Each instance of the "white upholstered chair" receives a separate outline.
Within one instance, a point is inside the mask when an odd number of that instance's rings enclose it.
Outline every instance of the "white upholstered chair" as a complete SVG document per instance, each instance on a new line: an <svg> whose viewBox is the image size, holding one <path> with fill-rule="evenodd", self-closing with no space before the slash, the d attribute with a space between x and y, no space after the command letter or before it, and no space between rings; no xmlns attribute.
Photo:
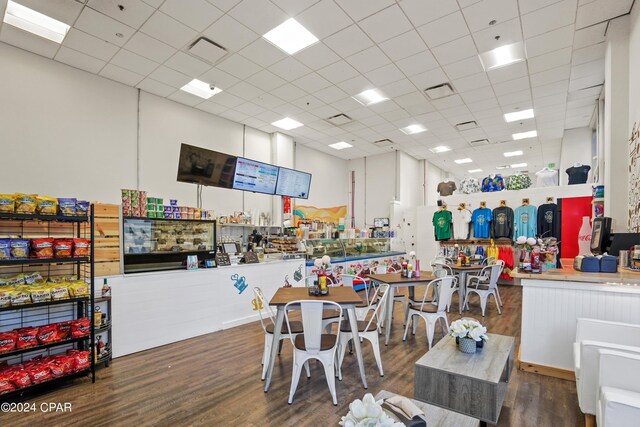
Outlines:
<svg viewBox="0 0 640 427"><path fill-rule="evenodd" d="M637 427L640 423L640 355L601 349L600 352L596 416L597 427Z"/></svg>

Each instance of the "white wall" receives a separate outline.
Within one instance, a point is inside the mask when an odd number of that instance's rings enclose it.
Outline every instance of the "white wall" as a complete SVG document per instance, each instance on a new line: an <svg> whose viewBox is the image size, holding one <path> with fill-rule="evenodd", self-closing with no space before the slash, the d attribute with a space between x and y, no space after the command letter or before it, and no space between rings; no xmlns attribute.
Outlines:
<svg viewBox="0 0 640 427"><path fill-rule="evenodd" d="M436 205L439 195L437 191L437 187L440 182L445 178L445 174L443 170L429 162L425 160L426 178L426 196L425 205Z"/></svg>
<svg viewBox="0 0 640 427"><path fill-rule="evenodd" d="M629 94L633 94L629 98L629 102L628 133L630 133L634 123L636 122L640 123L640 59L640 6L639 2L635 2L630 18L629 47Z"/></svg>
<svg viewBox="0 0 640 427"><path fill-rule="evenodd" d="M398 188L399 199L403 206L407 208L416 207L424 203L424 185L423 162L416 159L403 152L399 152L399 161L398 170L399 178L398 182L399 190Z"/></svg>
<svg viewBox="0 0 640 427"><path fill-rule="evenodd" d="M390 217L389 202L399 197L396 192L397 184L397 169L396 152L388 153L366 157L365 182L365 204L366 214L364 220L366 225L373 225L373 218Z"/></svg>
<svg viewBox="0 0 640 427"><path fill-rule="evenodd" d="M349 190L348 211L349 219L353 215L355 221L354 228L362 228L365 226L366 194L365 190L366 188L366 158L352 159L348 163L348 167L349 181L348 185ZM351 172L354 172L354 188L353 207L351 205ZM350 210L353 208L353 212Z"/></svg>
<svg viewBox="0 0 640 427"><path fill-rule="evenodd" d="M300 144L296 144L295 151L295 168L312 174L311 186L308 200L299 200L295 202L300 205L307 205L319 207L331 207L343 205L347 205L348 183L347 160L340 159L335 157L307 147Z"/></svg>
<svg viewBox="0 0 640 427"><path fill-rule="evenodd" d="M586 127L565 130L564 135L562 140L559 173L560 177L560 185L568 185L568 177L566 170L577 163L592 166L592 130ZM593 175L593 168L589 173L587 182L591 183Z"/></svg>

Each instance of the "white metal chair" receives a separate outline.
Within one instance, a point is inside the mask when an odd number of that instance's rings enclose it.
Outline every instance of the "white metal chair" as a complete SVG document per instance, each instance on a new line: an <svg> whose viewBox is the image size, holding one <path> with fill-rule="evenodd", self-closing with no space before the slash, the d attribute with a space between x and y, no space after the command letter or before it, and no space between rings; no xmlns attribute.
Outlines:
<svg viewBox="0 0 640 427"><path fill-rule="evenodd" d="M262 291L259 287L254 287L253 290L256 300L261 325L263 329L265 341L262 362L263 365L261 379L265 379L270 357L274 331L275 327L275 316ZM302 322L296 321L291 321L290 326L291 330L287 325L283 325L281 332L281 336L279 344L281 347L282 341L303 332ZM267 313L263 316L263 309Z"/></svg>
<svg viewBox="0 0 640 427"><path fill-rule="evenodd" d="M399 303L402 305L404 318L406 318L407 313L408 309L407 299L403 293L397 293L399 289L397 287L394 291L394 297L393 301L395 305L395 303ZM378 266L380 268L380 272L376 271L376 274L397 273L398 271L392 267Z"/></svg>
<svg viewBox="0 0 640 427"><path fill-rule="evenodd" d="M599 350L600 355L598 379L598 393L596 413L596 423L598 427L637 427L640 422L640 355L626 353L610 350Z"/></svg>
<svg viewBox="0 0 640 427"><path fill-rule="evenodd" d="M384 306L388 297L389 284L381 284L375 291L373 301L377 300L377 304L370 304L368 311L374 311L367 322L366 317L357 320L358 334L361 340L366 339L371 343L377 365L381 376L385 376L384 375L380 354L378 325L374 319L377 319L380 308ZM353 339L351 326L348 320L343 320L340 325L340 336L337 353L338 378L342 381L342 375L341 368L345 355L347 344Z"/></svg>
<svg viewBox="0 0 640 427"><path fill-rule="evenodd" d="M342 286L354 287L355 282L360 282L364 284L365 288L364 295L357 293L365 300L361 303L356 305L356 316L358 320L363 320L369 311L370 307L373 305L374 307L378 303L375 299L371 299L377 294L371 292L370 288L372 288L371 281L360 276L356 275L342 274L341 276Z"/></svg>
<svg viewBox="0 0 640 427"><path fill-rule="evenodd" d="M315 359L321 362L324 368L326 379L332 398L333 404L337 405L335 381L335 373L336 351L340 336L340 327L335 334L324 334L322 324L323 310L326 305L339 312L339 320L342 321L343 311L339 304L329 301L307 300L300 300L287 303L284 308L286 324L290 331L289 310L292 306L301 310L303 329L303 333L294 337L289 336L294 348L293 358L292 379L288 403L291 404L298 384L302 368L311 359Z"/></svg>
<svg viewBox="0 0 640 427"><path fill-rule="evenodd" d="M470 294L475 293L479 296L480 300L482 315L484 317L488 300L490 296L493 296L496 302L496 306L499 314L501 314L500 301L497 291L497 282L502 271L503 265L498 263L484 267L478 275L471 275L467 277L466 291L464 299L465 309L469 310L469 305L468 303Z"/></svg>
<svg viewBox="0 0 640 427"><path fill-rule="evenodd" d="M420 304L410 303L405 326L403 341L406 340L409 327L409 318L413 322L413 335L417 330L417 322L414 316L418 316L424 319L426 323L426 332L429 349L431 349L435 331L435 327L437 320L440 324L444 336L449 330L449 324L446 309L450 303L456 278L452 276L445 276L445 277L433 280L429 282L425 290L423 298ZM429 290L432 287L439 286L439 295L437 304L427 301ZM446 333L442 323L443 319L446 326Z"/></svg>

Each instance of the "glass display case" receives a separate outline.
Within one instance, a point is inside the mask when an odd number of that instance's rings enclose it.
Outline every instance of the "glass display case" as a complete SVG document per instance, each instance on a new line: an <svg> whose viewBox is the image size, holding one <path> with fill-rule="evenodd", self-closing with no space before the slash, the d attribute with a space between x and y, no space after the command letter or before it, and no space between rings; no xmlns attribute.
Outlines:
<svg viewBox="0 0 640 427"><path fill-rule="evenodd" d="M390 242L389 238L355 238L353 239L341 239L342 242L345 248L346 257L358 257L380 255L390 252Z"/></svg>
<svg viewBox="0 0 640 427"><path fill-rule="evenodd" d="M198 260L213 259L215 255L216 230L215 221L207 220L191 220L148 218L134 218L124 217L123 222L123 256L125 273L178 269L185 268L187 256L192 255L198 256Z"/></svg>
<svg viewBox="0 0 640 427"><path fill-rule="evenodd" d="M265 259L269 261L288 259L293 259L304 258L305 255L304 244L295 237L289 236L266 236L263 241L263 248Z"/></svg>
<svg viewBox="0 0 640 427"><path fill-rule="evenodd" d="M309 260L323 257L325 255L329 255L333 261L338 260L345 259L345 249L341 240L333 239L310 239L303 241L306 248L307 259Z"/></svg>

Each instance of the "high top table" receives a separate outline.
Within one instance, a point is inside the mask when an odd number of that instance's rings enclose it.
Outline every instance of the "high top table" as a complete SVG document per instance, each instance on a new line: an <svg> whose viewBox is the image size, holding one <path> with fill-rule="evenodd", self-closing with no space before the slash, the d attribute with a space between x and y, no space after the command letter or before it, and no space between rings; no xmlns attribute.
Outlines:
<svg viewBox="0 0 640 427"><path fill-rule="evenodd" d="M467 278L467 274L469 273L482 271L483 268L487 267L486 265L474 264L463 266L455 264L443 264L452 269L451 270L455 273L459 275L459 287L460 291L459 298L459 313L462 314L462 312L466 295Z"/></svg>

